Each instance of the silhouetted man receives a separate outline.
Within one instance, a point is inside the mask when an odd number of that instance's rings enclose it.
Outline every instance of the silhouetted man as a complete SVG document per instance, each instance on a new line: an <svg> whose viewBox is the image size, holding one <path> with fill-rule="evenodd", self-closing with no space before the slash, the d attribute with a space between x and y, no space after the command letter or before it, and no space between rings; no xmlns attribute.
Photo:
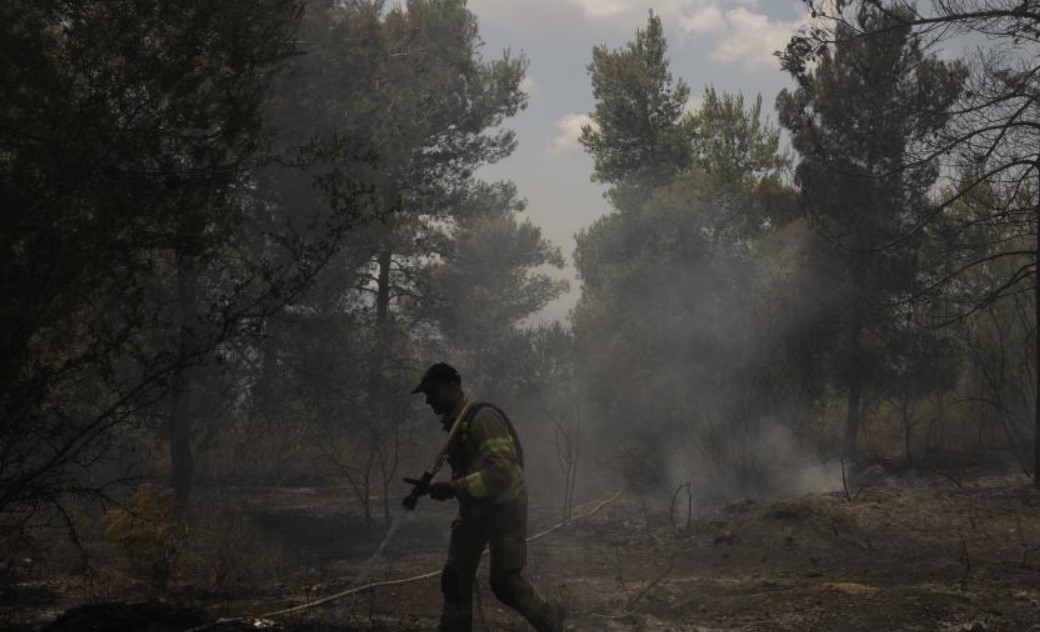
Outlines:
<svg viewBox="0 0 1040 632"><path fill-rule="evenodd" d="M526 559L527 498L523 474L523 458L521 444L506 414L492 404L469 401L462 390L460 374L448 364L438 363L428 369L413 393L425 393L426 402L441 419L444 430L450 430L458 419L461 424L447 453L452 472L452 480L431 484L429 491L431 497L440 501L457 498L460 512L453 523L447 562L442 574L443 609L439 632L470 632L472 628L472 596L476 570L485 545L490 549L490 580L493 592L500 601L521 614L540 632L563 632L564 610L558 602L547 602L522 574Z"/></svg>

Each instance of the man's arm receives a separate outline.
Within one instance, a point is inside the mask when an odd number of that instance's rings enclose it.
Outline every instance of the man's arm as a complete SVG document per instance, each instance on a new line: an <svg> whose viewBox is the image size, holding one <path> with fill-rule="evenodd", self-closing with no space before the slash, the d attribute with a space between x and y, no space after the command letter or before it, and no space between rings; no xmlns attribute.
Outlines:
<svg viewBox="0 0 1040 632"><path fill-rule="evenodd" d="M452 481L457 495L465 499L480 500L497 498L507 491L515 487L522 475L516 448L513 438L504 419L491 407L485 407L479 410L470 424L469 433L472 442L478 450L476 471Z"/></svg>

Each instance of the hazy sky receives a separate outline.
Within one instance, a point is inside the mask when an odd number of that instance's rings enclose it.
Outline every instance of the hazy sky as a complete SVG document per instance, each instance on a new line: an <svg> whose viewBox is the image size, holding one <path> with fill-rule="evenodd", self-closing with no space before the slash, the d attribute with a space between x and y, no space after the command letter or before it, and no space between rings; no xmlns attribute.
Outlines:
<svg viewBox="0 0 1040 632"><path fill-rule="evenodd" d="M772 52L783 48L795 28L806 20L805 6L797 0L545 0L470 0L469 7L478 17L485 44L484 57L497 57L506 47L529 58L526 86L530 97L528 109L507 124L518 134L519 147L512 157L482 172L484 178L513 180L529 203L527 214L564 253L569 262L574 249L574 234L609 210L600 186L589 181L593 164L577 142L581 125L594 105L587 69L593 46L603 44L615 49L633 38L636 28L645 25L650 8L661 16L668 42L673 75L691 85L691 109L695 109L705 86L711 83L718 91L741 92L750 100L760 92L771 119L776 94L789 83ZM581 292L570 266L565 274L571 281L571 292L548 307L542 315L546 319L564 319Z"/></svg>

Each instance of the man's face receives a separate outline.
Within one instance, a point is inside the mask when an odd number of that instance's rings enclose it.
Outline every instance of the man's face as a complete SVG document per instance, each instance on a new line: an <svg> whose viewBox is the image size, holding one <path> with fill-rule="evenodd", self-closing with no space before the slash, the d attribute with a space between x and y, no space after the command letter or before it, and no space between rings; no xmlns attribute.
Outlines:
<svg viewBox="0 0 1040 632"><path fill-rule="evenodd" d="M453 409L454 403L452 396L452 384L448 383L438 383L433 385L425 391L426 400L426 404L430 406L434 413L438 415L444 415L448 413Z"/></svg>

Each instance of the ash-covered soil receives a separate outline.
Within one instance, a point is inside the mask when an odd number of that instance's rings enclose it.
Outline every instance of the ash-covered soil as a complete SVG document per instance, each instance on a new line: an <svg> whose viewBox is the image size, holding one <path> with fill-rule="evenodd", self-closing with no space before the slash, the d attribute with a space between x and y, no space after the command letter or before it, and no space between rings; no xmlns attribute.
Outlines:
<svg viewBox="0 0 1040 632"><path fill-rule="evenodd" d="M1040 632L1040 494L1023 476L979 476L957 483L941 477L886 478L880 486L863 489L850 500L844 492L781 499L737 501L696 516L688 529L677 531L669 517L668 501L646 507L635 496L625 495L590 518L561 529L529 546L529 576L546 592L565 601L570 609L570 629L579 631L644 630L761 632L791 631ZM381 532L363 538L325 525L334 515L313 497L296 530L289 515L300 515L290 502L259 522L287 538L286 547L295 547L300 561L310 559L321 568L292 576L276 586L258 586L206 603L205 592L197 593L192 607L216 617L260 613L322 597L350 586ZM440 598L436 579L379 589L305 611L294 618L257 622L271 630L435 630ZM435 570L442 564L450 517L450 509L427 502L408 522L371 573L371 580L399 579ZM486 562L482 567L480 630L525 630L524 623L496 603L486 583ZM531 533L554 523L554 506L535 502ZM74 629L179 630L177 625L143 628L54 628L70 632Z"/></svg>

